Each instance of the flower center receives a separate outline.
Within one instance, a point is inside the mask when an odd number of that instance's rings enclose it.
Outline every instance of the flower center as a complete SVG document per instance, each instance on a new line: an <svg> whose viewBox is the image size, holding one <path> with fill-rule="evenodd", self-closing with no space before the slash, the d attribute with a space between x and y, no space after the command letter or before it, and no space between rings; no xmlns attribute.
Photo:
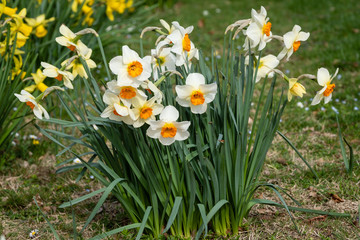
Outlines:
<svg viewBox="0 0 360 240"><path fill-rule="evenodd" d="M188 51L188 53L191 49L191 44L188 34L185 34L185 35L182 42L183 49L184 51Z"/></svg>
<svg viewBox="0 0 360 240"><path fill-rule="evenodd" d="M42 92L43 92L49 87L44 84L45 83L40 82L37 86L38 89Z"/></svg>
<svg viewBox="0 0 360 240"><path fill-rule="evenodd" d="M199 105L203 104L205 100L204 96L202 92L198 90L196 90L191 93L191 98L190 100L193 105Z"/></svg>
<svg viewBox="0 0 360 240"><path fill-rule="evenodd" d="M175 127L173 123L165 123L162 128L161 131L161 133L162 137L166 138L170 138L175 137L175 136L177 132L177 128Z"/></svg>
<svg viewBox="0 0 360 240"><path fill-rule="evenodd" d="M128 65L128 69L127 67L128 74L132 77L136 77L140 75L141 75L141 74L143 70L142 64L141 63L137 61L134 61L129 64Z"/></svg>
<svg viewBox="0 0 360 240"><path fill-rule="evenodd" d="M323 95L326 97L328 97L333 91L335 87L335 84L332 84L328 83L327 86L326 90L323 92Z"/></svg>
<svg viewBox="0 0 360 240"><path fill-rule="evenodd" d="M262 33L265 34L267 35L265 36L270 36L271 26L272 26L271 22L269 22L265 24L264 25L262 29Z"/></svg>
<svg viewBox="0 0 360 240"><path fill-rule="evenodd" d="M140 118L141 118L145 120L149 118L152 114L153 109L149 107L143 107L140 111Z"/></svg>
<svg viewBox="0 0 360 240"><path fill-rule="evenodd" d="M303 94L307 92L306 91L304 87L304 86L299 83L295 83L291 89L290 88L290 93L295 96L303 97Z"/></svg>
<svg viewBox="0 0 360 240"><path fill-rule="evenodd" d="M162 66L165 62L165 57L158 57L156 63L158 66Z"/></svg>
<svg viewBox="0 0 360 240"><path fill-rule="evenodd" d="M76 47L74 45L70 45L66 47L72 51L75 51Z"/></svg>
<svg viewBox="0 0 360 240"><path fill-rule="evenodd" d="M117 109L114 109L113 114L119 116L123 116L119 114L118 114L116 110Z"/></svg>
<svg viewBox="0 0 360 240"><path fill-rule="evenodd" d="M120 92L120 97L124 99L130 99L136 96L136 92L135 88L134 88L130 86L126 87L123 87Z"/></svg>
<svg viewBox="0 0 360 240"><path fill-rule="evenodd" d="M301 42L299 41L295 41L293 44L293 51L296 52L299 48L301 44Z"/></svg>
<svg viewBox="0 0 360 240"><path fill-rule="evenodd" d="M59 73L57 77L54 78L57 79L58 81L62 81L63 77L64 76L60 74Z"/></svg>
<svg viewBox="0 0 360 240"><path fill-rule="evenodd" d="M33 110L35 106L32 102L28 101L27 100L26 105L27 105Z"/></svg>

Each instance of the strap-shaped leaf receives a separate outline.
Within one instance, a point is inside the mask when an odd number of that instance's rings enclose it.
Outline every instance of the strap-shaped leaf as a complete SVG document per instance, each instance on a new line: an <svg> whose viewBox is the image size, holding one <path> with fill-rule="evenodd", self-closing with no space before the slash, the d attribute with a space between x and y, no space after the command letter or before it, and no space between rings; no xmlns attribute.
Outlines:
<svg viewBox="0 0 360 240"><path fill-rule="evenodd" d="M146 210L140 226L140 228L136 238L136 240L140 240L141 237L146 224L148 218L151 210L153 208L150 206L148 206Z"/></svg>
<svg viewBox="0 0 360 240"><path fill-rule="evenodd" d="M169 219L165 228L162 233L163 233L167 232L170 228L178 213L180 205L182 201L182 197L178 197L180 196L176 197L174 203L173 208L169 217Z"/></svg>
<svg viewBox="0 0 360 240"><path fill-rule="evenodd" d="M102 188L86 195L82 196L78 198L64 203L59 206L59 208L64 208L75 205L96 195L105 191L106 189L107 188Z"/></svg>

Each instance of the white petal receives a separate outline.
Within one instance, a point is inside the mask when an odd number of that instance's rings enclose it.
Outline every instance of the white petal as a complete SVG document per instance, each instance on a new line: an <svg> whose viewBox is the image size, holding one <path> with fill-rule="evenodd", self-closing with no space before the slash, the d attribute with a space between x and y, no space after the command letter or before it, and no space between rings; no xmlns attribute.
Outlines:
<svg viewBox="0 0 360 240"><path fill-rule="evenodd" d="M305 41L309 38L310 34L311 33L300 32L297 38L298 41Z"/></svg>
<svg viewBox="0 0 360 240"><path fill-rule="evenodd" d="M187 131L177 131L176 135L175 135L174 139L178 141L182 141L186 139L190 136L190 133Z"/></svg>
<svg viewBox="0 0 360 240"><path fill-rule="evenodd" d="M181 131L186 131L189 127L191 124L191 122L189 121L185 121L181 122L175 122L173 123L176 128Z"/></svg>
<svg viewBox="0 0 360 240"><path fill-rule="evenodd" d="M104 95L103 96L103 100L106 104L110 105L114 105L115 103L119 103L120 101L118 96L113 93L109 91L106 91Z"/></svg>
<svg viewBox="0 0 360 240"><path fill-rule="evenodd" d="M177 85L176 87L175 85L175 90L179 98L184 99L190 97L191 94L193 90L194 90L196 89L192 86L186 85Z"/></svg>
<svg viewBox="0 0 360 240"><path fill-rule="evenodd" d="M60 27L59 32L64 36L68 38L72 39L76 37L76 33L75 35L66 25L62 24Z"/></svg>
<svg viewBox="0 0 360 240"><path fill-rule="evenodd" d="M330 103L330 101L332 97L332 93L330 93L330 95L326 97L324 97L324 101L326 105L329 101Z"/></svg>
<svg viewBox="0 0 360 240"><path fill-rule="evenodd" d="M152 138L159 138L161 135L161 129L157 129L155 130L150 127L149 127L146 132L147 136L151 137Z"/></svg>
<svg viewBox="0 0 360 240"><path fill-rule="evenodd" d="M170 145L175 142L175 138L165 138L160 135L159 139L160 143L163 143L161 144L168 146L166 145Z"/></svg>
<svg viewBox="0 0 360 240"><path fill-rule="evenodd" d="M134 61L139 61L140 59L139 55L133 50L132 50L126 45L122 47L122 51L123 63L127 65L128 64Z"/></svg>
<svg viewBox="0 0 360 240"><path fill-rule="evenodd" d="M217 91L217 84L215 83L211 83L213 84L204 84L199 86L200 91L204 94L206 104L207 103L209 103L213 101L216 95Z"/></svg>
<svg viewBox="0 0 360 240"><path fill-rule="evenodd" d="M160 116L160 120L164 121L165 122L175 122L179 117L179 113L177 109L173 106L169 105L168 107L167 105L161 113Z"/></svg>
<svg viewBox="0 0 360 240"><path fill-rule="evenodd" d="M112 58L109 63L110 70L116 75L120 74L119 73L120 68L125 64L123 64L123 60L122 56L117 56L113 58Z"/></svg>
<svg viewBox="0 0 360 240"><path fill-rule="evenodd" d="M317 80L319 85L321 86L325 86L328 81L330 80L330 76L329 71L325 68L320 68L319 70L318 68L317 76Z"/></svg>
<svg viewBox="0 0 360 240"><path fill-rule="evenodd" d="M37 106L35 106L33 110L34 114L37 118L42 119L42 113L41 109Z"/></svg>
<svg viewBox="0 0 360 240"><path fill-rule="evenodd" d="M289 49L293 47L293 44L295 40L296 34L295 36L294 32L289 32L285 34L284 34L283 38L284 42L286 48Z"/></svg>
<svg viewBox="0 0 360 240"><path fill-rule="evenodd" d="M111 104L111 106L106 107L103 112L102 112L100 116L103 118L108 118L111 114L112 112L113 114L114 108Z"/></svg>
<svg viewBox="0 0 360 240"><path fill-rule="evenodd" d="M323 96L322 94L317 94L314 98L311 104L312 105L317 105L322 100Z"/></svg>
<svg viewBox="0 0 360 240"><path fill-rule="evenodd" d="M184 99L177 97L176 96L176 100L180 106L185 107L190 107L190 103L189 99Z"/></svg>
<svg viewBox="0 0 360 240"><path fill-rule="evenodd" d="M198 73L190 73L186 79L186 85L188 85L192 86L196 88L201 84L205 84L205 78L202 74Z"/></svg>
<svg viewBox="0 0 360 240"><path fill-rule="evenodd" d="M207 108L207 104L205 103L204 103L200 105L195 105L191 104L190 106L191 110L192 113L197 114L201 114L205 112L206 112Z"/></svg>

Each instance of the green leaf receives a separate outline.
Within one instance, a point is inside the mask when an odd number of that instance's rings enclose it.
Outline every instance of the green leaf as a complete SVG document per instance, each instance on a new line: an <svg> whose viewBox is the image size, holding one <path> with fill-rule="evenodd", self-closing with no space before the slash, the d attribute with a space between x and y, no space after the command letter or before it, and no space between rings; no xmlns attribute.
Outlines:
<svg viewBox="0 0 360 240"><path fill-rule="evenodd" d="M162 233L163 233L167 232L170 228L178 213L179 209L182 199L182 197L176 197L175 200L173 207L173 208L169 217L169 219L165 228Z"/></svg>
<svg viewBox="0 0 360 240"><path fill-rule="evenodd" d="M56 239L56 240L60 240L60 238L55 229L46 216L41 210L37 202L35 197L33 197L34 200L36 205L38 208L40 212L48 224L50 228Z"/></svg>
<svg viewBox="0 0 360 240"><path fill-rule="evenodd" d="M151 210L153 208L150 206L148 206L146 210L143 218L141 223L139 231L135 240L140 240L141 237L146 224L148 218Z"/></svg>
<svg viewBox="0 0 360 240"><path fill-rule="evenodd" d="M336 118L338 127L338 132L340 144L342 156L343 158L346 170L349 174L352 172L353 164L353 150L349 143L346 140L342 135L339 121L338 116L338 114L336 114ZM348 159L347 157L345 148L343 140L344 140L349 149L350 153L350 158Z"/></svg>
<svg viewBox="0 0 360 240"><path fill-rule="evenodd" d="M104 192L107 188L102 188L100 189L95 191L89 194L82 196L78 198L64 203L59 206L59 208L64 208L75 205L76 204L88 199L100 193Z"/></svg>
<svg viewBox="0 0 360 240"><path fill-rule="evenodd" d="M131 224L121 227L115 229L102 234L96 236L88 240L98 240L103 239L112 235L123 231L126 230L134 229L140 227L140 223L133 223L135 224Z"/></svg>

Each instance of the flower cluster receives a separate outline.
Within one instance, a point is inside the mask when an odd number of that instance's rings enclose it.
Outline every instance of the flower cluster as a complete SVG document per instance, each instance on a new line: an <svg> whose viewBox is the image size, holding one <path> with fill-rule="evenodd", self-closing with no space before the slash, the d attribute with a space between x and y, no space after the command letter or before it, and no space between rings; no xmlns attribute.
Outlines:
<svg viewBox="0 0 360 240"><path fill-rule="evenodd" d="M186 28L180 26L178 22L173 22L171 26L163 20L161 22L168 33L161 31L161 41L158 42L155 48L151 50L151 56L146 56L142 58L133 50L126 46L122 46L122 55L112 58L109 64L110 70L117 76L116 80L111 81L107 83L107 89L103 97L104 102L108 105L100 116L116 121L121 121L136 128L148 123L147 136L158 139L163 145L170 145L176 140L184 140L189 137L188 129L190 125L189 121L177 122L179 116L179 112L175 107L171 105L164 107L162 104L163 98L170 97L165 95L158 87L164 80L169 73L179 73L175 70L183 66L188 70L191 65L192 59L198 59L199 55L198 50L190 39L189 34L193 31L193 26ZM207 104L213 101L217 91L217 87L216 83L206 84L205 77L199 73L189 73L184 84L175 86L176 97L176 101L180 106L189 107L192 113L201 114L207 110ZM159 115L159 120L155 120L157 115Z"/></svg>
<svg viewBox="0 0 360 240"><path fill-rule="evenodd" d="M54 18L46 19L44 14L39 15L35 18L30 18L26 17L27 13L27 9L25 8L21 9L19 12L17 8L12 8L6 5L8 1L2 0L0 4L0 18L4 17L4 21L1 25L5 26L9 26L10 32L3 31L4 39L0 44L0 53L5 59L9 58L12 54L12 49L14 49L14 53L13 60L15 65L12 70L12 79L19 75L23 78L25 77L26 73L22 71L23 63L22 56L25 52L21 48L25 45L31 34L33 34L39 38L46 36L47 32L46 28L48 23L54 21Z"/></svg>
<svg viewBox="0 0 360 240"><path fill-rule="evenodd" d="M29 86L22 90L20 94L14 94L21 102L25 102L33 111L37 118L42 119L43 114L48 120L49 115L45 109L39 103L39 101L48 95L53 89L64 90L56 86L48 87L44 82L46 77L55 79L58 81L63 82L64 86L70 89L73 89L72 81L79 75L84 78L88 78L88 76L83 65L80 60L81 57L90 69L96 67L96 65L94 61L90 59L92 53L92 49L88 48L80 39L83 34L90 33L95 33L92 31L87 31L80 34L74 34L66 25L61 25L59 30L62 36L56 38L57 43L68 48L68 49L75 54L61 63L61 67L59 68L51 64L45 62L41 62L42 70L38 69L37 72L32 74L35 84ZM40 90L42 92L38 97L34 97L31 93L36 89Z"/></svg>
<svg viewBox="0 0 360 240"><path fill-rule="evenodd" d="M289 85L288 92L288 100L291 101L293 96L297 96L302 98L306 91L305 87L298 82L303 78L307 78L313 80L317 79L318 84L323 88L319 91L318 91L311 104L316 105L324 98L326 104L330 101L335 84L331 83L332 80L336 75L338 71L331 77L327 69L323 68L318 69L317 76L309 74L304 74L296 78L290 78L276 68L282 60L286 57L286 62L296 52L298 51L302 43L308 39L311 33L301 31L301 27L299 25L295 25L292 30L286 33L282 36L275 35L271 32L272 24L267 16L267 12L265 8L261 6L260 13L253 9L251 10L251 18L237 21L227 27L226 32L236 29L234 36L234 39L239 33L243 33L245 37L245 41L243 47L246 51L255 53L264 49L268 43L274 39L281 41L283 48L277 56L270 54L260 58L255 55L255 61L258 66L256 81L257 82L266 77L271 78L276 73L280 74ZM249 56L247 56L246 61L249 65Z"/></svg>

